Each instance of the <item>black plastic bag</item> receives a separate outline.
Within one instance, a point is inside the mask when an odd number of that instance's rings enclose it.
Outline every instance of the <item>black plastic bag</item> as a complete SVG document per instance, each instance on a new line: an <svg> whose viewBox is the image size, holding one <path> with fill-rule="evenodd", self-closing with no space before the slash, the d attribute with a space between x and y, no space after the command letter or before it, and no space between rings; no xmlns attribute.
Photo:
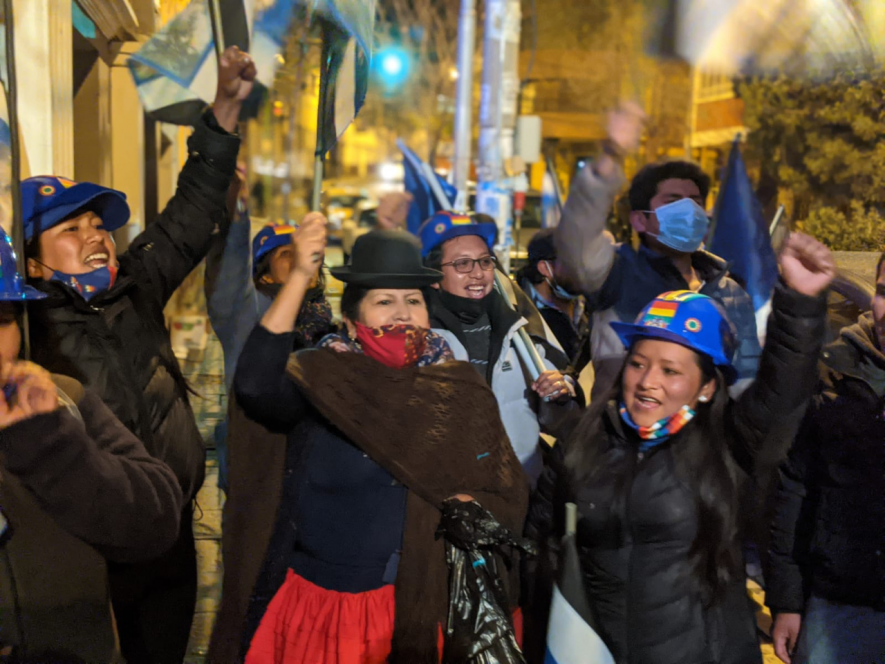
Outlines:
<svg viewBox="0 0 885 664"><path fill-rule="evenodd" d="M516 640L506 595L495 558L494 552L504 553L503 548L518 548L530 553L533 548L529 543L518 540L487 511L477 503L452 500L446 503L437 535L445 537L447 562L449 566L449 603L447 624L444 634L444 664L525 664L524 656Z"/></svg>

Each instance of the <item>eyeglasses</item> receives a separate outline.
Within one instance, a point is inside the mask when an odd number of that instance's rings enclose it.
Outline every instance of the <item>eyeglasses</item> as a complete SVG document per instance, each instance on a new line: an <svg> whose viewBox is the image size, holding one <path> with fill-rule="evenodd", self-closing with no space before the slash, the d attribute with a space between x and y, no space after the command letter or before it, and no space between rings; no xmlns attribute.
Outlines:
<svg viewBox="0 0 885 664"><path fill-rule="evenodd" d="M467 274L473 271L477 263L483 271L489 271L494 270L497 262L496 257L490 256L485 256L479 259L460 258L451 262L442 264L441 267L452 266L459 273Z"/></svg>

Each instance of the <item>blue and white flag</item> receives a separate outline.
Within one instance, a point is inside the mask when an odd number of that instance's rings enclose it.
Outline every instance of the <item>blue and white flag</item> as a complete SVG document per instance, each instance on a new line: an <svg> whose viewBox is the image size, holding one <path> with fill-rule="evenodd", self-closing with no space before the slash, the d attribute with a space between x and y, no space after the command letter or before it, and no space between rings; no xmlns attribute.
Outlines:
<svg viewBox="0 0 885 664"><path fill-rule="evenodd" d="M544 664L615 664L614 657L596 630L597 622L586 595L574 533L563 538L560 565L560 576L553 593L547 638L547 647Z"/></svg>
<svg viewBox="0 0 885 664"><path fill-rule="evenodd" d="M205 105L213 100L217 85L217 62L208 0L192 0L186 8L162 28L131 57L128 63L145 110L158 120L175 124L191 124ZM265 88L271 88L279 61L277 56L282 52L297 2L293 0L277 0L256 14L253 0L218 0L226 46L235 45L249 53L256 65L259 83Z"/></svg>
<svg viewBox="0 0 885 664"><path fill-rule="evenodd" d="M323 52L321 66L320 108L316 154L325 156L356 117L363 105L367 94L372 55L375 14L375 0L317 0L314 5L323 27Z"/></svg>
<svg viewBox="0 0 885 664"><path fill-rule="evenodd" d="M426 163L422 160L400 140L396 144L403 153L404 177L404 186L407 192L412 195L413 201L407 216L407 230L416 235L420 225L436 213L443 210L451 210L457 195L456 189L437 173Z"/></svg>

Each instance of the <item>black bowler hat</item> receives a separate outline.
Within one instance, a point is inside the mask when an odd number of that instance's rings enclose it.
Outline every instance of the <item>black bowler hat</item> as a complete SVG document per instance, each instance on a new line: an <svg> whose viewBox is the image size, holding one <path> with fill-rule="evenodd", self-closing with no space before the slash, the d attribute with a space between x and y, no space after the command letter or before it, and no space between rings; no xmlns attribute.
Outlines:
<svg viewBox="0 0 885 664"><path fill-rule="evenodd" d="M350 265L331 269L331 274L336 278L346 283L366 288L393 288L397 289L425 287L442 280L443 274L439 271L424 267L421 257L421 245L417 238L408 232L392 230L380 230L370 232L358 238L353 245Z"/></svg>

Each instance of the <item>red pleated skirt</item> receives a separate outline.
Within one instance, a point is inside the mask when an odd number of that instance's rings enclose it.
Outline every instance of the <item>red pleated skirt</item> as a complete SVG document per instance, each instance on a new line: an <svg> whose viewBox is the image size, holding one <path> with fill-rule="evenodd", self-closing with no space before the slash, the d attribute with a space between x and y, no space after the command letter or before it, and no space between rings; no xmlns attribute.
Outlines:
<svg viewBox="0 0 885 664"><path fill-rule="evenodd" d="M252 640L245 664L384 664L390 652L395 612L394 585L388 585L376 590L357 594L327 590L313 584L289 570L286 580L272 600Z"/></svg>
<svg viewBox="0 0 885 664"><path fill-rule="evenodd" d="M324 589L311 583L289 570L285 581L272 600L253 638L245 660L247 664L384 664L391 651L395 612L394 585L388 585L376 590L360 593L345 593ZM521 645L522 635L522 615L518 609L513 616L516 636ZM443 634L440 626L439 639L439 650L442 655Z"/></svg>

